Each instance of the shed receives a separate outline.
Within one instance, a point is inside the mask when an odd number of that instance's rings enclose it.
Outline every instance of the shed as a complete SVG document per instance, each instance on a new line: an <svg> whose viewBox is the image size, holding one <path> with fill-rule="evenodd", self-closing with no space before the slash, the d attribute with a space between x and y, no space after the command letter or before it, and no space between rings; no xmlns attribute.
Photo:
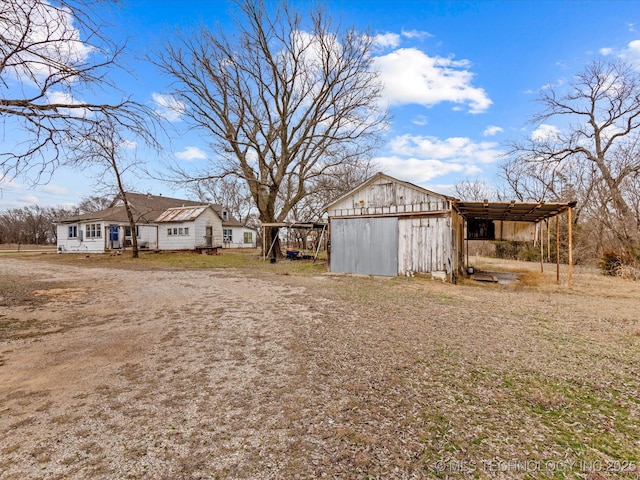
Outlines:
<svg viewBox="0 0 640 480"><path fill-rule="evenodd" d="M454 206L455 199L391 177L382 173L378 173L353 190L334 201L325 208L329 216L330 244L330 270L334 272L392 276L424 273L453 281L463 267L464 232L462 218Z"/></svg>
<svg viewBox="0 0 640 480"><path fill-rule="evenodd" d="M333 272L389 276L423 273L451 281L465 272L465 241L480 239L533 240L536 229L541 232L541 222L556 218L556 238L558 239L558 216L566 212L568 216L569 234L569 285L572 285L572 263L571 210L575 203L517 202L465 202L383 174L378 173L327 206L330 240L329 269ZM557 253L557 274L559 282L559 257Z"/></svg>

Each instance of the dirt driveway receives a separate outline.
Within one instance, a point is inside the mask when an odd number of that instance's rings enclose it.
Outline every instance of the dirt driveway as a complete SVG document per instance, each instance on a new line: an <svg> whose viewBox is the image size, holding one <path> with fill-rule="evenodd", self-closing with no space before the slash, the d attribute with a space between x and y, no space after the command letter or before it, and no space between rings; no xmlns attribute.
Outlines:
<svg viewBox="0 0 640 480"><path fill-rule="evenodd" d="M495 288L449 285L416 279L362 279L322 275L270 276L237 270L135 270L63 266L39 261L2 258L0 266L0 363L0 479L75 478L107 479L314 478L460 478L474 474L482 478L523 478L532 472L499 469L501 460L572 462L571 471L588 476L607 473L587 462L621 460L617 474L636 477L640 444L640 321L637 308L640 292L633 284L617 296L606 295L595 301L592 294L541 289ZM536 478L552 477L548 464L537 464Z"/></svg>

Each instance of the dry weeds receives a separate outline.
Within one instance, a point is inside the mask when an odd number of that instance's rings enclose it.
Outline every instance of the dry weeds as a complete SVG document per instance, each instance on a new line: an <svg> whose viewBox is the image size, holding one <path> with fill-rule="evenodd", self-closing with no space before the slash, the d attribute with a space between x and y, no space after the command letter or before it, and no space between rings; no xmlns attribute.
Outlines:
<svg viewBox="0 0 640 480"><path fill-rule="evenodd" d="M528 270L525 283L507 286L466 283L456 286L415 278L380 279L259 270L163 270L91 268L5 258L0 263L0 297L13 299L2 307L0 349L0 431L5 432L0 448L0 479L72 478L149 479L267 478L637 478L640 447L640 351L639 284L576 269L574 290L554 284L552 274L536 274L537 265L484 265Z"/></svg>

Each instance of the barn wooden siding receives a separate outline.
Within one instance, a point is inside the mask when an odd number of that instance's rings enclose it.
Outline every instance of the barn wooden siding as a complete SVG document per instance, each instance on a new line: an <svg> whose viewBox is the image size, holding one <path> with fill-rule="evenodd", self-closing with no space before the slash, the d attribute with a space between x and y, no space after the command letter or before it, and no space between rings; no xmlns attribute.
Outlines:
<svg viewBox="0 0 640 480"><path fill-rule="evenodd" d="M529 222L503 221L497 220L493 222L495 227L495 240L516 241L528 241L533 242L535 239L535 223Z"/></svg>
<svg viewBox="0 0 640 480"><path fill-rule="evenodd" d="M449 279L456 275L463 264L463 246L464 230L462 218L453 209L449 198L414 185L379 174L359 188L337 200L327 209L330 218L332 249L330 267L333 272L362 273L380 275L411 275L417 273L436 273Z"/></svg>
<svg viewBox="0 0 640 480"><path fill-rule="evenodd" d="M401 183L389 181L385 178L381 178L374 183L342 199L331 207L328 213L330 217L394 214L400 214L448 210L448 202L445 197L417 190Z"/></svg>

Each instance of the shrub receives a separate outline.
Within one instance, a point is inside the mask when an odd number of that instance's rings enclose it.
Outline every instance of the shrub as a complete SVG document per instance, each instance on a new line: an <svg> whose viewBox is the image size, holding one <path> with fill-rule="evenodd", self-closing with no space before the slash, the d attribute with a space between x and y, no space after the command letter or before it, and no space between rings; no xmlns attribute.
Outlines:
<svg viewBox="0 0 640 480"><path fill-rule="evenodd" d="M614 276L619 275L619 271L623 264L623 258L621 254L607 247L602 253L600 259L599 266L601 270L604 275L609 275Z"/></svg>

